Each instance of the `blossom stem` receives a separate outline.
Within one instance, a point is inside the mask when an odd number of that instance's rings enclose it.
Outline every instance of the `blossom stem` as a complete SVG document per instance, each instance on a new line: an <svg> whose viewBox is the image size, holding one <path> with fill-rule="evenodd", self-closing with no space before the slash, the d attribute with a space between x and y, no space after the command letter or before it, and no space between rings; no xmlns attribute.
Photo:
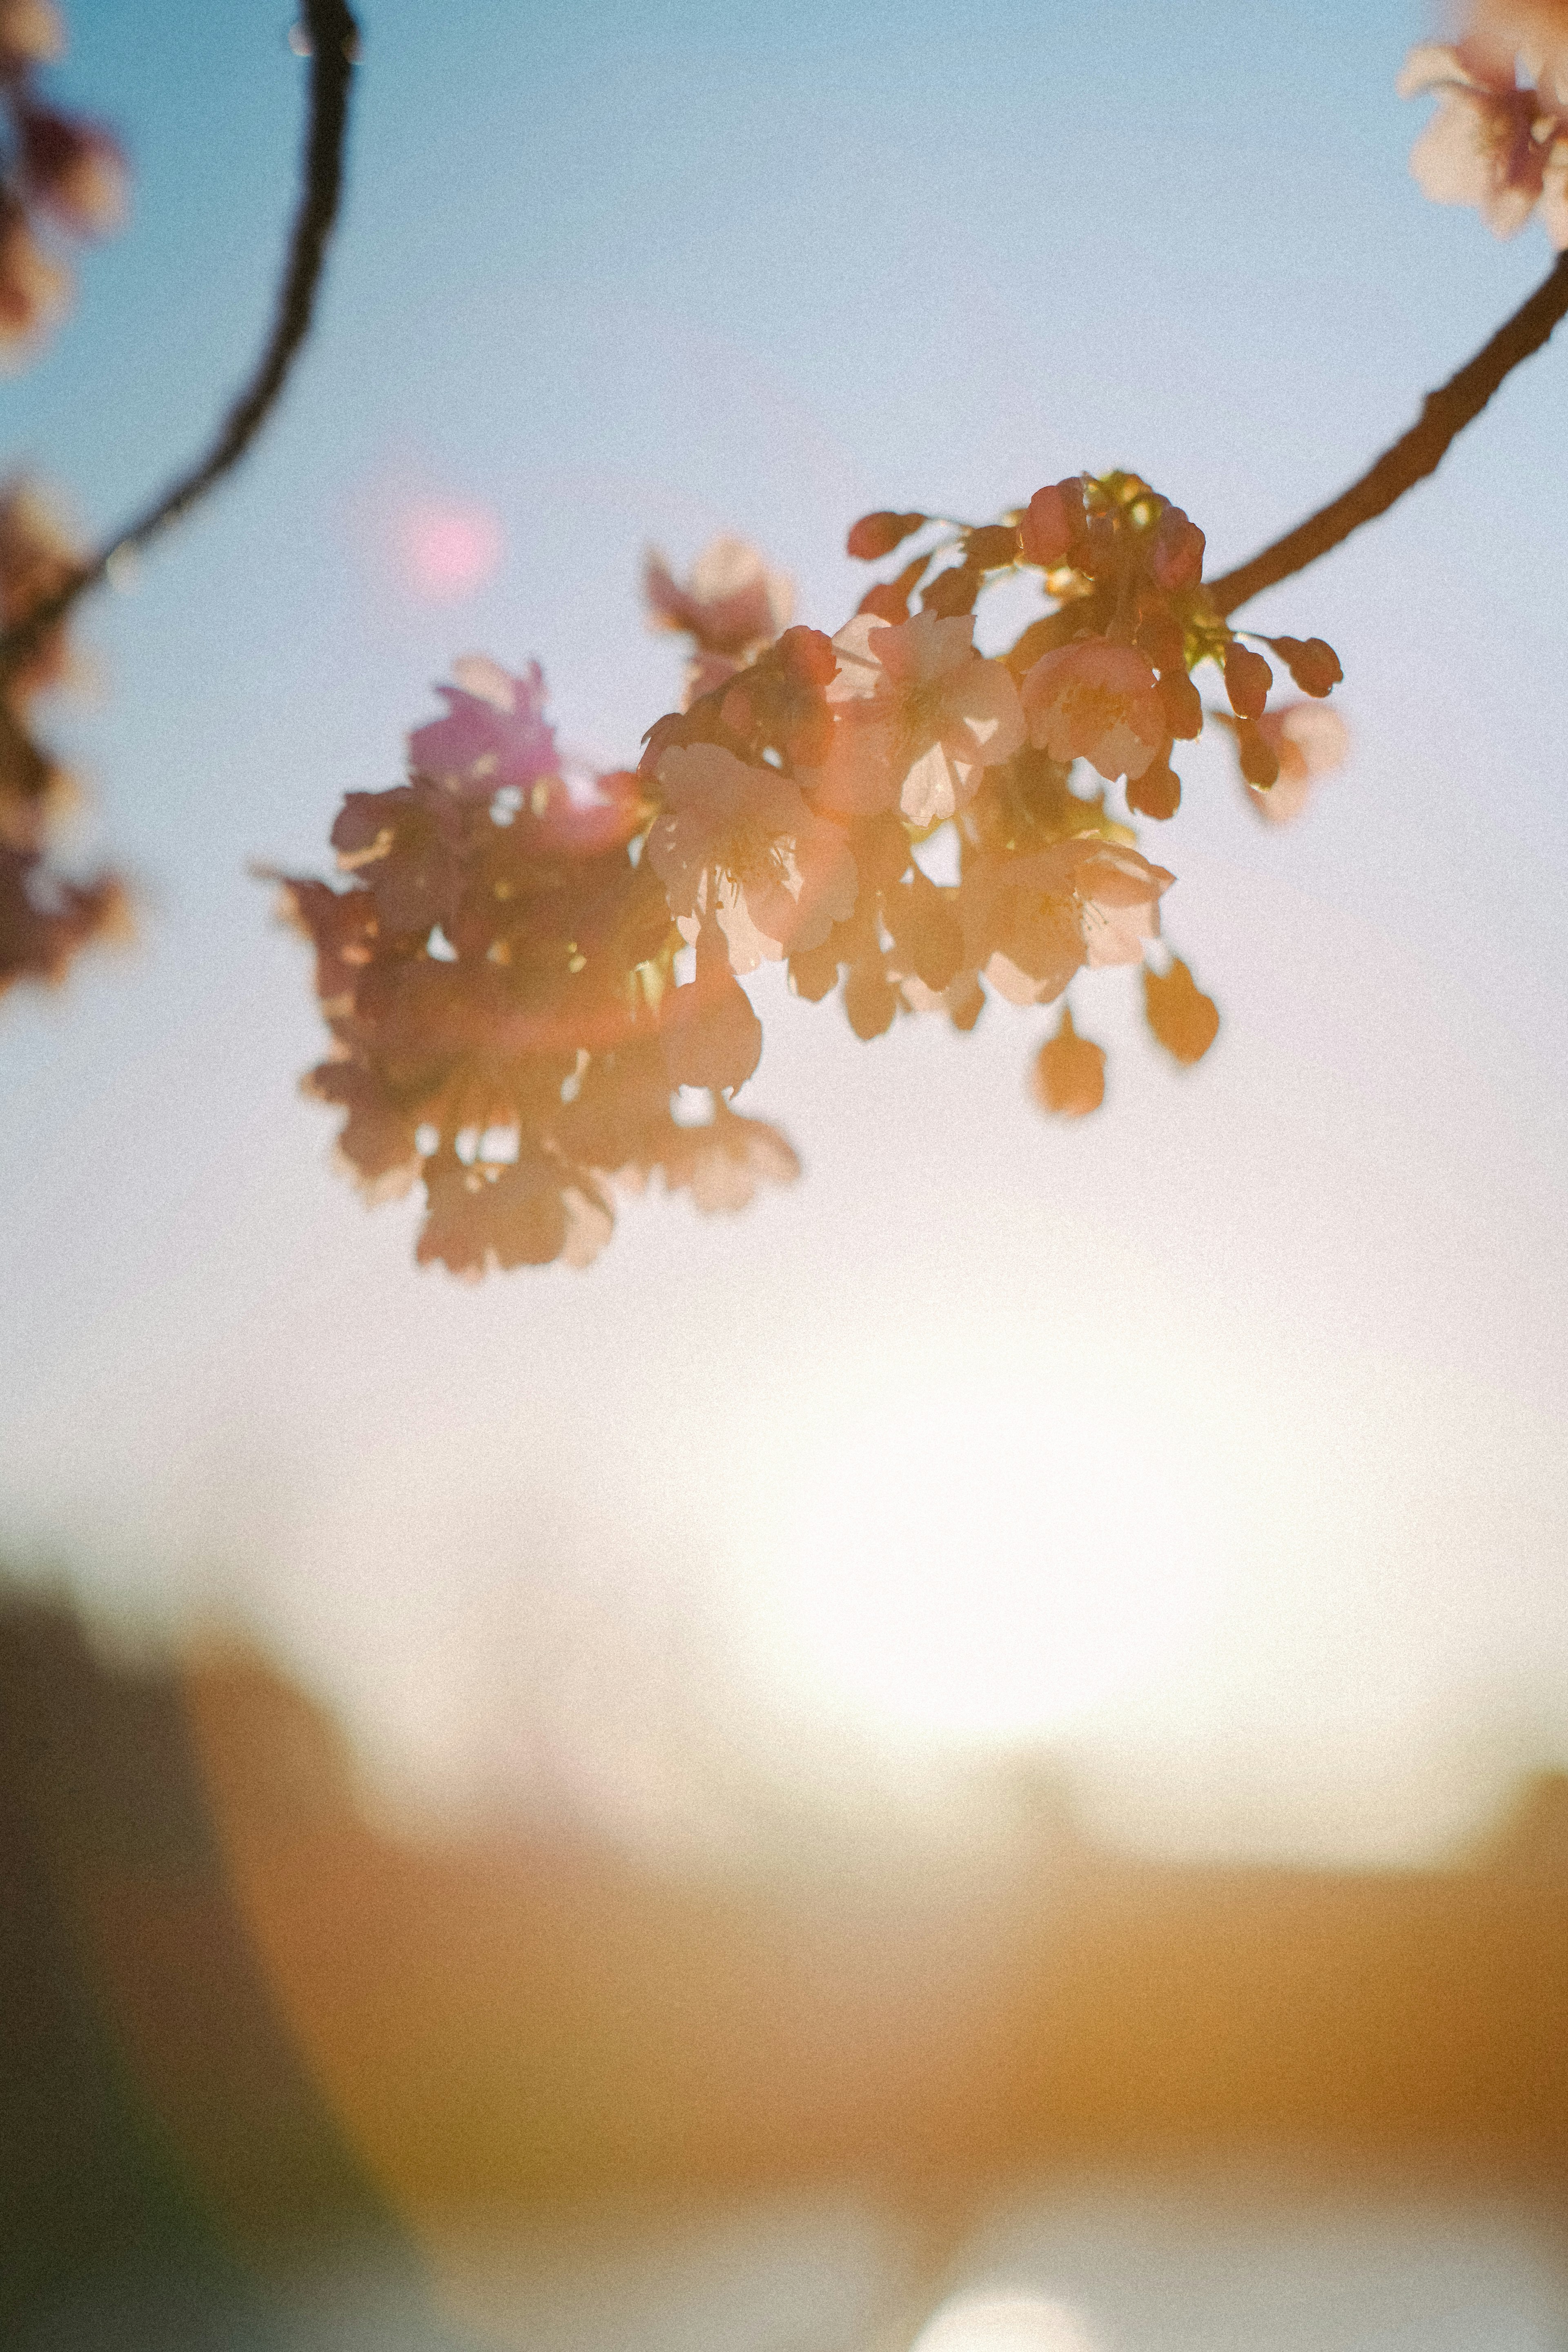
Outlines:
<svg viewBox="0 0 1568 2352"><path fill-rule="evenodd" d="M1218 612L1226 615L1267 588L1301 571L1388 509L1438 466L1452 442L1479 414L1512 371L1543 346L1568 309L1568 254L1564 252L1541 286L1466 364L1424 400L1418 422L1378 457L1370 469L1339 496L1248 561L1208 584L1208 593Z"/></svg>
<svg viewBox="0 0 1568 2352"><path fill-rule="evenodd" d="M189 513L246 456L278 402L310 330L326 253L341 204L350 91L358 47L358 26L344 0L300 0L300 22L310 57L310 99L300 192L268 336L247 384L227 411L210 446L193 466L103 544L97 554L79 566L58 592L0 635L0 677L16 668L85 593L101 584L124 557L137 552Z"/></svg>

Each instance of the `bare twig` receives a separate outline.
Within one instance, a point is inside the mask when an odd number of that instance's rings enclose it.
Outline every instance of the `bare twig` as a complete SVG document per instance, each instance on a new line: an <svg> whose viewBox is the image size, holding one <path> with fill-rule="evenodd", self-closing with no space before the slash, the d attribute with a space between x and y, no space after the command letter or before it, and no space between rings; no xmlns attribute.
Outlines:
<svg viewBox="0 0 1568 2352"><path fill-rule="evenodd" d="M1418 423L1377 458L1370 469L1341 495L1245 563L1209 584L1209 593L1221 613L1229 614L1256 594L1299 572L1394 504L1405 492L1436 469L1454 439L1482 410L1512 370L1542 347L1568 309L1568 253L1564 253L1541 286L1468 363L1425 399Z"/></svg>
<svg viewBox="0 0 1568 2352"><path fill-rule="evenodd" d="M310 326L323 264L341 201L350 90L358 45L358 26L344 0L301 0L301 27L311 58L310 103L300 194L270 332L249 382L233 404L206 453L124 526L53 595L0 636L0 676L14 670L83 595L102 583L122 556L140 551L184 516L244 457L279 400Z"/></svg>

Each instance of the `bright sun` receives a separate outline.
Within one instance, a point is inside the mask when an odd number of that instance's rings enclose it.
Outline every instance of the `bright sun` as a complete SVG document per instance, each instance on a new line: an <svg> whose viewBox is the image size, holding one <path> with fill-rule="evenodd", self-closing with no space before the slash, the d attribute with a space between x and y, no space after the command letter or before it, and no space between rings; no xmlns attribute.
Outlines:
<svg viewBox="0 0 1568 2352"><path fill-rule="evenodd" d="M834 1409L820 1409L792 1461L768 1549L763 1637L771 1669L808 1703L907 1736L985 1742L1054 1734L1178 1675L1199 1629L1198 1529L1183 1451L1151 1430L1131 1398L1120 1416L1110 1403L994 1360L945 1365L940 1379L918 1363Z"/></svg>

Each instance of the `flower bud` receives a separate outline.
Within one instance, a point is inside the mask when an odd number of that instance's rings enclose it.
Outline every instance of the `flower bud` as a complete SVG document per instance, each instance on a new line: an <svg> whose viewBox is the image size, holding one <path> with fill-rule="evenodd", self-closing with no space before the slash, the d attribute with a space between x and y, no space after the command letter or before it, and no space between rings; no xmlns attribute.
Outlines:
<svg viewBox="0 0 1568 2352"><path fill-rule="evenodd" d="M1105 1049L1076 1034L1069 1007L1064 1006L1057 1034L1040 1049L1032 1072L1031 1087L1039 1107L1058 1117L1079 1118L1098 1109L1104 1100Z"/></svg>
<svg viewBox="0 0 1568 2352"><path fill-rule="evenodd" d="M837 672L837 656L831 639L822 631L798 625L785 630L776 642L775 655L804 683L820 688L830 684Z"/></svg>
<svg viewBox="0 0 1568 2352"><path fill-rule="evenodd" d="M1146 561L1149 574L1158 587L1169 593L1193 590L1201 583L1205 541L1205 535L1178 506L1165 506L1154 528Z"/></svg>
<svg viewBox="0 0 1568 2352"><path fill-rule="evenodd" d="M882 559L924 525L929 518L920 513L878 510L861 517L852 525L847 538L847 551L851 557L869 562Z"/></svg>
<svg viewBox="0 0 1568 2352"><path fill-rule="evenodd" d="M992 570L1012 565L1017 559L1019 551L1019 533L1015 526L1003 524L982 526L967 533L963 543L965 562L983 570Z"/></svg>
<svg viewBox="0 0 1568 2352"><path fill-rule="evenodd" d="M1196 687L1183 668L1161 676L1159 688L1167 724L1173 736L1180 740L1194 740L1201 734L1204 721L1202 700Z"/></svg>
<svg viewBox="0 0 1568 2352"><path fill-rule="evenodd" d="M1188 966L1177 956L1163 976L1145 966L1142 976L1145 1014L1153 1034L1178 1063L1188 1066L1203 1057L1218 1034L1220 1017L1215 1002L1196 987Z"/></svg>
<svg viewBox="0 0 1568 2352"><path fill-rule="evenodd" d="M1129 780L1126 789L1127 804L1134 813L1157 821L1166 821L1173 817L1181 803L1181 780L1166 762L1161 761L1150 766L1142 776Z"/></svg>
<svg viewBox="0 0 1568 2352"><path fill-rule="evenodd" d="M1343 678L1342 665L1332 648L1320 637L1301 642L1286 636L1268 640L1272 649L1284 660L1296 685L1307 695L1321 699Z"/></svg>
<svg viewBox="0 0 1568 2352"><path fill-rule="evenodd" d="M1074 476L1034 493L1019 522L1019 541L1024 561L1048 570L1061 566L1085 526L1081 479Z"/></svg>
<svg viewBox="0 0 1568 2352"><path fill-rule="evenodd" d="M1262 716L1273 678L1272 670L1264 656L1233 638L1225 654L1224 671L1228 698L1238 719L1256 719Z"/></svg>
<svg viewBox="0 0 1568 2352"><path fill-rule="evenodd" d="M1276 751L1255 721L1243 721L1237 729L1237 749L1242 775L1247 782L1259 790L1268 790L1277 782L1279 772L1279 761Z"/></svg>

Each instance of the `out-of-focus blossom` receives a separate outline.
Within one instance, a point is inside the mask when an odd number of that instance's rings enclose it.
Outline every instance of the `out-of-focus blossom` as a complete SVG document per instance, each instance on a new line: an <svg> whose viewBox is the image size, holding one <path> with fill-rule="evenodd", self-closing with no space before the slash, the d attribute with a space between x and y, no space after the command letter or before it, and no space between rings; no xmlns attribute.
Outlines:
<svg viewBox="0 0 1568 2352"><path fill-rule="evenodd" d="M39 850L14 848L0 840L0 994L22 979L58 985L79 951L90 940L129 936L129 907L123 886L111 875L81 884L50 873Z"/></svg>
<svg viewBox="0 0 1568 2352"><path fill-rule="evenodd" d="M1021 697L1032 742L1063 765L1083 756L1108 780L1138 776L1167 749L1170 738L1159 687L1148 657L1134 646L1091 639L1048 650L1033 664L1022 681Z"/></svg>
<svg viewBox="0 0 1568 2352"><path fill-rule="evenodd" d="M838 673L825 691L836 722L827 759L804 777L821 805L846 814L870 814L897 807L911 824L926 827L948 817L973 794L983 771L1010 759L1024 741L1024 718L1016 688L1002 663L982 659L973 649L971 616L942 618L924 611L900 625L886 625L868 614L858 614L834 639Z"/></svg>
<svg viewBox="0 0 1568 2352"><path fill-rule="evenodd" d="M587 1180L563 1169L544 1153L523 1150L513 1163L467 1163L453 1151L426 1171L427 1214L415 1250L418 1264L439 1263L466 1279L476 1280L492 1265L505 1269L562 1259L579 1268L590 1263L610 1238L615 1221L609 1205Z"/></svg>
<svg viewBox="0 0 1568 2352"><path fill-rule="evenodd" d="M1563 0L1471 0L1467 13L1467 47L1504 66L1517 60L1536 86L1543 103L1568 110L1568 6Z"/></svg>
<svg viewBox="0 0 1568 2352"><path fill-rule="evenodd" d="M1069 1006L1064 1005L1056 1034L1040 1048L1032 1071L1032 1090L1040 1107L1055 1116L1075 1119L1100 1108L1104 1099L1106 1055L1103 1048L1076 1033Z"/></svg>
<svg viewBox="0 0 1568 2352"><path fill-rule="evenodd" d="M1198 989L1187 963L1174 956L1163 975L1145 965L1142 976L1145 1013L1151 1032L1181 1066L1192 1066L1208 1051L1218 1033L1221 1018L1213 1000Z"/></svg>
<svg viewBox="0 0 1568 2352"><path fill-rule="evenodd" d="M1513 54L1495 42L1466 41L1457 45L1423 43L1411 50L1396 84L1403 96L1434 92L1441 103L1411 152L1411 170L1426 194L1435 202L1475 205L1494 235L1503 238L1518 234L1539 204L1551 240L1560 250L1568 246L1568 122L1562 100L1518 84Z"/></svg>
<svg viewBox="0 0 1568 2352"><path fill-rule="evenodd" d="M500 789L526 790L539 779L557 774L561 764L554 732L543 717L545 692L541 666L534 660L524 674L515 677L484 656L467 656L453 663L454 684L435 688L447 707L446 716L411 732L408 739L411 767L464 798L489 801Z"/></svg>
<svg viewBox="0 0 1568 2352"><path fill-rule="evenodd" d="M675 581L661 552L650 551L646 558L644 587L650 619L654 627L689 634L701 653L739 657L772 641L790 623L794 603L793 584L787 576L769 566L758 550L742 539L722 535L700 553L684 587Z"/></svg>
<svg viewBox="0 0 1568 2352"><path fill-rule="evenodd" d="M0 75L10 77L22 73L36 66L55 61L64 53L66 43L63 23L51 0L0 0Z"/></svg>
<svg viewBox="0 0 1568 2352"><path fill-rule="evenodd" d="M57 321L68 303L70 281L67 270L44 251L35 236L25 209L11 196L0 191L0 352L7 352L13 362L25 358L28 351Z"/></svg>
<svg viewBox="0 0 1568 2352"><path fill-rule="evenodd" d="M1259 815L1270 824L1284 824L1300 815L1311 798L1317 781L1341 765L1349 751L1349 730L1339 713L1314 701L1289 703L1255 722L1258 732L1278 763L1277 781L1261 790L1247 780L1247 798Z"/></svg>
<svg viewBox="0 0 1568 2352"><path fill-rule="evenodd" d="M105 126L53 110L28 105L21 110L19 121L23 168L27 189L66 228L81 236L108 235L122 224L128 205L129 176L123 151Z"/></svg>
<svg viewBox="0 0 1568 2352"><path fill-rule="evenodd" d="M715 918L728 942L731 964L736 972L751 971L759 962L817 945L854 908L858 885L856 863L841 829L811 814L796 784L771 768L751 765L717 745L700 743L669 751L660 761L657 778L666 805L648 835L646 856L664 886L681 936L695 942L707 919Z"/></svg>
<svg viewBox="0 0 1568 2352"><path fill-rule="evenodd" d="M695 1206L704 1214L735 1213L749 1205L762 1183L786 1184L799 1178L800 1161L784 1136L769 1122L742 1116L719 1101L710 1123L679 1130L681 1141L671 1153L666 1181L689 1188Z"/></svg>

